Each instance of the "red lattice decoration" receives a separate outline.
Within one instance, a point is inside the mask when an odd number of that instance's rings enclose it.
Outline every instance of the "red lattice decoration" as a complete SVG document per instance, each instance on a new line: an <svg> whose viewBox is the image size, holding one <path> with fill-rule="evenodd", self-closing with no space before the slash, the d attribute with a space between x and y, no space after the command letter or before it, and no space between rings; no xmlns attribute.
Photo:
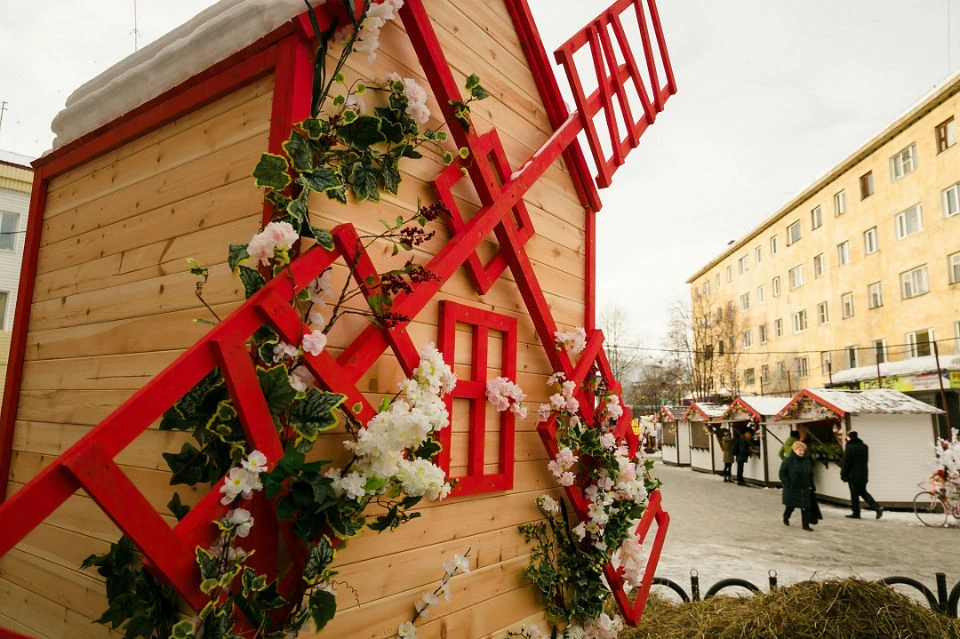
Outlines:
<svg viewBox="0 0 960 639"><path fill-rule="evenodd" d="M214 368L221 369L250 446L263 451L272 465L282 457L283 451L246 346L253 332L268 324L288 343L298 343L304 325L290 305L293 296L339 259L355 266L355 279L361 287L377 273L351 224L334 228L335 250L328 251L316 246L305 252L285 270L0 506L0 557L9 551L79 489L83 489L146 556L148 569L199 611L207 600L200 590L193 548L212 544L217 532L210 522L224 514L217 484L176 526L171 529L115 462L115 457ZM621 392L602 350L602 333L591 331L586 350L574 365L566 352L553 347L557 327L524 246L534 231L521 200L528 189L570 146L599 108L609 109L612 103L605 88L600 95L576 96L581 113L571 115L518 172L512 173L495 131L479 136L454 125L451 132L458 147L467 147L476 160L465 167L482 203L479 211L469 220L454 216L451 238L425 267L438 277L394 298L393 312L415 318L459 267L465 266L480 292L486 291L505 269L509 268L551 366L581 387L586 376L598 370L613 392ZM389 328L368 325L336 359L327 350L316 356L304 355L304 363L325 389L344 394L362 422L369 421L376 413L356 384L389 347L408 376L419 359L405 322ZM246 545L257 550L252 563L262 574L281 577L281 592L290 593L305 554L286 523L278 522L270 502L257 496L251 506L257 522ZM454 122L451 101L462 98L421 0L408 0L399 14L446 119ZM632 605L624 592L621 576L608 565L605 574L629 624L636 624L645 603L669 520L655 491L638 530L643 537L655 521L658 526L642 588ZM299 40L286 48L300 73L277 72L289 82L275 109L287 126L274 123L271 145L289 130L289 123L305 117L309 102L309 47ZM609 54L610 44L596 24L616 25L629 0L620 0L570 42L588 42ZM636 79L636 63L621 42L626 61L609 76L597 67L601 87L618 88L627 76ZM448 306L449 317L462 317L478 326L503 330L498 315ZM630 426L630 410L625 410L614 431L635 451L639 443ZM550 455L557 455L556 425L550 420L537 428ZM493 233L500 249L486 265L480 262L476 249ZM448 168L438 179L437 189L447 198L460 166ZM279 539L284 540L295 569L278 576ZM579 518L586 517L586 501L577 488L567 487L567 494ZM647 0L665 64L669 68L653 0ZM512 14L529 15L524 0L508 0ZM668 86L653 95L657 109L673 89L672 76ZM578 399L588 421L592 418L590 400L580 390ZM515 353L504 359L505 377L515 373ZM609 182L609 163L603 163L597 183ZM501 481L508 488L512 463L504 464ZM640 0L635 1L642 34L646 32ZM629 142L634 145L643 125L630 128ZM620 144L612 162L618 166L626 153ZM1 638L23 636L0 628ZM513 453L511 445L501 451L501 461ZM473 469L482 468L482 459L472 457ZM591 146L595 149L596 132L590 127ZM250 629L242 620L238 632ZM296 21L304 31L305 17Z"/></svg>
<svg viewBox="0 0 960 639"><path fill-rule="evenodd" d="M456 332L458 322L472 327L471 374L469 380L458 376L457 387L446 399L452 422L454 399L464 399L470 401L467 468L467 476L451 477L459 482L450 495L457 496L513 489L514 463L515 416L510 410L499 414L498 473L485 475L486 414L488 409L485 394L489 356L489 332L493 330L502 333L501 368L500 375L516 382L517 330L517 319L445 300L440 307L439 342L446 364L454 367ZM451 448L452 426L441 431L438 438L443 447L437 462L448 474L451 467Z"/></svg>

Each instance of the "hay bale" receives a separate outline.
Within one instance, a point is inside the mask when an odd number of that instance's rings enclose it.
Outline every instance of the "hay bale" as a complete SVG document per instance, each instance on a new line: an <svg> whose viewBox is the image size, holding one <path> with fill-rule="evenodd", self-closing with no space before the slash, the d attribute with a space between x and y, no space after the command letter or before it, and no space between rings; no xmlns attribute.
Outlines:
<svg viewBox="0 0 960 639"><path fill-rule="evenodd" d="M847 579L819 582L806 582L749 598L715 597L706 601L678 604L651 597L639 626L620 633L620 639L960 639L960 620L950 618L910 599L886 585L858 579Z"/></svg>

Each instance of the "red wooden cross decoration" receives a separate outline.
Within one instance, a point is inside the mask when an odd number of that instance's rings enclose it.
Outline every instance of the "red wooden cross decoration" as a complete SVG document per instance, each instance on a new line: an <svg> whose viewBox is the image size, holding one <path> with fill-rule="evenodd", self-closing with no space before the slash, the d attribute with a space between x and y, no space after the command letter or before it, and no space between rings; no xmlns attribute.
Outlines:
<svg viewBox="0 0 960 639"><path fill-rule="evenodd" d="M460 266L465 267L481 295L509 267L551 365L580 387L586 376L597 370L614 392L621 392L603 351L601 331L590 331L587 346L575 364L564 351L553 348L556 325L524 246L535 230L523 206L523 195L562 153L571 161L585 203L595 203L582 177L584 165L574 140L585 129L599 172L596 181L602 188L675 89L654 0L619 0L557 52L574 87L578 110L557 125L557 130L517 173L511 171L495 130L482 135L453 126L454 141L479 159L464 167L481 200L481 209L467 222L453 205L450 189L462 176L459 163L445 170L436 181L437 190L453 212L450 240L424 267L438 277L394 298L393 312L415 318ZM193 548L210 546L217 534L211 522L227 510L219 502L219 483L175 526L171 529L113 460L118 454L213 369L221 370L250 445L264 452L272 465L283 452L245 344L262 325L269 325L288 343L298 343L305 326L290 305L293 296L339 259L356 266L354 275L360 287L377 272L350 224L333 229L335 248L331 252L315 246L295 260L289 267L0 506L0 557L8 552L78 489L83 489L143 552L149 569L199 611L207 599L199 590ZM346 406L359 406L358 418L366 423L376 412L360 391L357 382L389 347L408 376L417 364L418 354L403 322L389 328L370 325L336 358L324 351L318 356L304 355L306 366L324 388L347 396ZM309 108L309 22L302 16L296 20L301 37L287 45L288 66L278 68L277 81L285 86L275 103L270 148L286 137L290 124L306 116ZM400 14L446 120L453 121L450 101L462 98L421 0L407 0ZM267 500L255 500L251 507L258 523L250 535L258 571L281 577L281 592L289 592L298 571L277 575L278 536L284 540L295 566L303 566L304 553L286 524L278 521ZM669 519L655 492L637 531L644 538L654 522L659 524L641 590L632 605L625 592L621 576L608 565L605 575L629 624L637 623L651 583ZM553 122L560 122L564 110L553 78L545 75L542 49L525 0L507 0ZM622 13L633 5L643 38L648 74L652 81L652 103L622 31ZM571 57L585 42L592 46L599 91L584 97ZM602 157L593 117L603 110L614 145L613 158ZM656 35L668 82L659 86L644 11L646 5ZM639 442L630 427L630 411L624 410L615 431L635 452ZM630 80L644 105L644 116L638 120L630 116L625 85ZM550 420L539 427L540 437L551 456L557 453L555 424ZM500 249L487 264L480 263L477 247L493 234ZM576 487L567 487L567 494L579 518L586 517L586 500ZM628 119L625 138L618 133L612 96ZM478 324L507 331L515 330L478 311ZM581 390L578 399L589 422L593 406ZM510 488L511 462L496 481L504 488ZM608 29L614 32L624 63L618 63ZM0 628L0 638L23 636ZM513 445L501 449L501 460L507 459ZM471 460L475 471L482 458Z"/></svg>

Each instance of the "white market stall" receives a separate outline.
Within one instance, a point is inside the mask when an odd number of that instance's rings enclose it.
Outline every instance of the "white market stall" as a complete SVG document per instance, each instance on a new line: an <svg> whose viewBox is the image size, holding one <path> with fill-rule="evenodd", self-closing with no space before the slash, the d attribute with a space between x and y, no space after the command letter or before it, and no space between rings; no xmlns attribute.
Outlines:
<svg viewBox="0 0 960 639"><path fill-rule="evenodd" d="M690 466L690 439L689 426L685 416L688 408L684 406L663 406L660 411L659 416L661 425L662 441L662 460L664 464L678 466Z"/></svg>
<svg viewBox="0 0 960 639"><path fill-rule="evenodd" d="M719 425L720 419L727 409L727 405L702 402L694 402L686 412L685 419L689 426L689 452L691 469L700 472L719 473L723 470L722 452L720 456L720 464L716 462L715 452L720 450L719 443L714 436L715 429Z"/></svg>
<svg viewBox="0 0 960 639"><path fill-rule="evenodd" d="M788 420L775 420L776 415L791 401L791 397L740 396L733 401L722 417L722 421L728 423L731 431L735 430L741 433L748 428L754 429L754 437L759 446L759 454L751 456L744 467L744 476L746 480L764 485L779 485L780 448L796 424Z"/></svg>
<svg viewBox="0 0 960 639"><path fill-rule="evenodd" d="M846 390L803 389L776 415L779 420L800 422L808 435L808 445L815 451L836 451L832 460L821 457L814 465L817 495L827 500L849 504L849 487L840 480L840 460L846 433L855 430L870 449L868 490L879 503L886 507L908 507L918 490L917 483L926 478L935 459L933 446L936 439L936 416L943 411L892 389Z"/></svg>

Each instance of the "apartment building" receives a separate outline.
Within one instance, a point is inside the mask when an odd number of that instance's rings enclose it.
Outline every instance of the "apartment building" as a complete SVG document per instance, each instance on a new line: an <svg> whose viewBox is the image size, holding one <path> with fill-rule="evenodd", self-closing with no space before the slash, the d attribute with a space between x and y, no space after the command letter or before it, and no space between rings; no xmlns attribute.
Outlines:
<svg viewBox="0 0 960 639"><path fill-rule="evenodd" d="M940 407L945 399L957 427L957 397L960 386L960 147L957 143L960 117L960 74L956 74L708 264L690 278L697 359L707 388L751 394L785 394L803 387L840 386L859 389L882 385L902 390Z"/></svg>
<svg viewBox="0 0 960 639"><path fill-rule="evenodd" d="M30 164L32 158L18 154L0 150L0 397L6 375L6 365L9 348L18 288L21 264L33 174Z"/></svg>

